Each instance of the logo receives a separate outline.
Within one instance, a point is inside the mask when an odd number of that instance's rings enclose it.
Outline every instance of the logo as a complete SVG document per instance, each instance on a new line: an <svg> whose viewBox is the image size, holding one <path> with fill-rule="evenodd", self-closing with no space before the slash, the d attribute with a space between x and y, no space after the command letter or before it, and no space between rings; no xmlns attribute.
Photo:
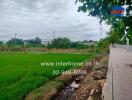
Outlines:
<svg viewBox="0 0 132 100"><path fill-rule="evenodd" d="M120 6L113 6L111 12L111 13L113 16L117 16L121 17L124 16L124 8Z"/></svg>

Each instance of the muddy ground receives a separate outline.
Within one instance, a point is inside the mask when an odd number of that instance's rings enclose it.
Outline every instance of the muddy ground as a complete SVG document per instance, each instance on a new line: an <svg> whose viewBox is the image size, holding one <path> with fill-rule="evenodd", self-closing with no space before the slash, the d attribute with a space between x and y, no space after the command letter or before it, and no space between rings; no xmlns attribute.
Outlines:
<svg viewBox="0 0 132 100"><path fill-rule="evenodd" d="M100 63L98 66L90 66L93 67L89 69L89 67L87 68L88 74L84 75L80 75L75 78L74 81L62 90L55 96L51 99L54 100L103 100L102 89L106 80L107 66L108 58L106 57L102 57L101 59L97 60L97 59L93 61L96 61ZM75 86L72 85L74 84ZM86 68L85 69L86 71Z"/></svg>
<svg viewBox="0 0 132 100"><path fill-rule="evenodd" d="M86 66L76 69L79 70L84 70L88 72L85 74L63 74L59 76L52 81L39 88L34 91L32 91L27 97L26 95L26 100L103 100L102 89L106 80L106 76L108 64L108 56L101 56L91 61L92 65L90 66ZM97 65L93 62L98 62L98 64Z"/></svg>

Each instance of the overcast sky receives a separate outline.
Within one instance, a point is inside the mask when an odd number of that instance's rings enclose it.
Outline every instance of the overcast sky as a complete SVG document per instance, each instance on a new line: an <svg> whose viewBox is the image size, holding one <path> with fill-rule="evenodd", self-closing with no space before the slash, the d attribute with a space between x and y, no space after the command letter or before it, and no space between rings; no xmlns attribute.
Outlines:
<svg viewBox="0 0 132 100"><path fill-rule="evenodd" d="M42 39L53 39L53 33L55 33L55 37L67 37L75 41L80 40L99 40L101 36L100 33L100 26L99 21L97 18L93 18L84 13L78 12L77 13L78 6L79 5L75 4L75 0L58 0L60 1L54 0L0 0L0 40L7 40L10 38L14 37L14 34L17 34L17 37L20 38L26 39L33 38L37 36L38 36ZM108 32L108 26L104 24L103 25L103 35L104 37L107 30Z"/></svg>

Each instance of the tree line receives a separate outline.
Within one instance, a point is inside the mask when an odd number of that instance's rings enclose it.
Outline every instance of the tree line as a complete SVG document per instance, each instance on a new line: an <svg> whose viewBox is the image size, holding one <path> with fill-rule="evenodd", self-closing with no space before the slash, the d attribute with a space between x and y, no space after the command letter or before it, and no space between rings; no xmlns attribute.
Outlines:
<svg viewBox="0 0 132 100"><path fill-rule="evenodd" d="M14 47L19 45L20 46L25 46L23 45L27 46L25 45L30 46L37 46L41 45L41 39L38 37L37 37L33 39L25 40L17 38L13 38L4 43L3 41L0 41L0 46L4 45L10 47Z"/></svg>
<svg viewBox="0 0 132 100"><path fill-rule="evenodd" d="M65 38L59 38L55 39L50 43L49 43L47 47L50 48L64 48L65 49L70 48L81 49L85 49L93 46L94 45L82 44L84 43L80 44L82 43L78 41L76 42L72 42L69 38L63 37ZM91 42L93 41L89 41L83 40L85 41L81 41L87 43Z"/></svg>
<svg viewBox="0 0 132 100"><path fill-rule="evenodd" d="M9 40L6 42L0 41L0 51L24 51L25 48L40 48L42 47L52 49L50 48L55 48L60 49L58 48L66 49L70 48L79 49L85 49L91 47L93 47L93 45L83 44L83 42L87 43L92 42L94 41L86 41L86 40L81 43L79 41L75 42L71 41L70 39L65 37L63 38L58 38L54 39L51 41L49 41L47 45L43 44L41 39L38 37L33 38L35 39L31 39L25 40L17 38L13 38Z"/></svg>

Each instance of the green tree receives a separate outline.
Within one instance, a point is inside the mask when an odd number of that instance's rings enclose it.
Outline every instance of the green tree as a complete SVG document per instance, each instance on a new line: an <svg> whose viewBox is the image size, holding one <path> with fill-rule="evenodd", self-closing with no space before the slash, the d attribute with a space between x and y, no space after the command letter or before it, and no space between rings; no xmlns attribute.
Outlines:
<svg viewBox="0 0 132 100"><path fill-rule="evenodd" d="M36 45L40 45L41 43L41 39L38 37L37 36L34 40L34 42Z"/></svg>
<svg viewBox="0 0 132 100"><path fill-rule="evenodd" d="M80 2L82 4L78 9L79 13L81 11L87 13L91 16L97 17L100 18L100 24L103 20L104 21L108 24L111 25L111 29L112 29L111 33L113 33L113 29L119 36L117 41L118 43L119 38L123 36L124 35L124 31L125 29L128 33L128 34L131 38L132 34L131 35L132 31L132 16L130 16L130 12L132 9L132 0L76 0L76 2ZM128 5L126 17L115 17L111 15L111 9L112 7L117 5L118 6L124 6L125 4ZM112 39L113 39L113 36L108 36ZM126 29L126 26L128 26L128 27L127 31ZM116 35L115 33L114 35ZM115 38L114 39L115 41Z"/></svg>
<svg viewBox="0 0 132 100"><path fill-rule="evenodd" d="M37 47L41 46L41 39L39 37L35 37L35 39L31 39L27 40L24 41L26 46L31 47Z"/></svg>
<svg viewBox="0 0 132 100"><path fill-rule="evenodd" d="M24 45L24 41L21 39L15 38L14 38L10 39L10 40L6 42L7 46L15 46L20 45Z"/></svg>
<svg viewBox="0 0 132 100"><path fill-rule="evenodd" d="M70 48L71 43L70 39L66 38L58 38L56 39L55 39L49 44L48 45L49 48Z"/></svg>
<svg viewBox="0 0 132 100"><path fill-rule="evenodd" d="M2 41L0 41L0 46L3 46L4 44L4 42Z"/></svg>

